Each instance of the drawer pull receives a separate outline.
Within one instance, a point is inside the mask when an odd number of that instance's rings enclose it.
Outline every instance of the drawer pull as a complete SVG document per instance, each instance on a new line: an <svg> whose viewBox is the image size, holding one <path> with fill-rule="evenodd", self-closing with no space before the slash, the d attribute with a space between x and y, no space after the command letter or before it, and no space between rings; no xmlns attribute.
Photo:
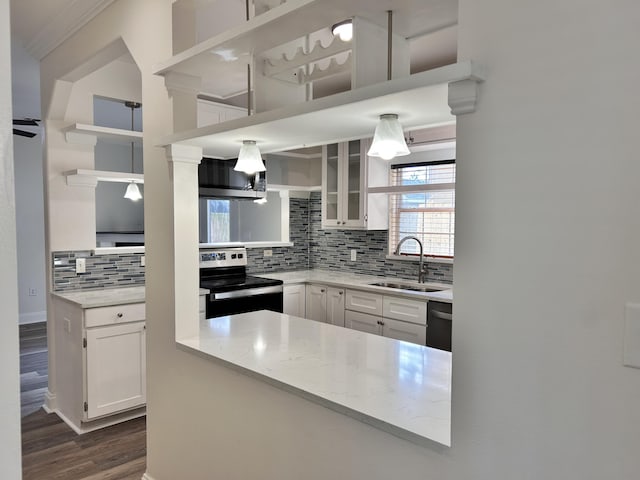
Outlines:
<svg viewBox="0 0 640 480"><path fill-rule="evenodd" d="M122 318L123 317L123 313L119 312L118 314L117 312L117 317L120 318Z"/></svg>

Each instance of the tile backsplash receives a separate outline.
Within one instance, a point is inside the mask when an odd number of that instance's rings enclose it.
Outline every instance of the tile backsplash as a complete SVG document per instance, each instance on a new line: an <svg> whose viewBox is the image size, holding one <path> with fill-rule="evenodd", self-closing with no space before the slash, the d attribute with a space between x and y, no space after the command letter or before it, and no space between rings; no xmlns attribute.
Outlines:
<svg viewBox="0 0 640 480"><path fill-rule="evenodd" d="M408 261L395 261L386 259L388 235L388 231L337 230L321 228L321 196L319 192L312 192L310 200L291 199L290 228L290 237L294 243L294 247L275 247L271 249L273 253L273 257L263 257L263 249L249 249L249 269L253 274L279 270L294 270L304 268L316 268L338 270L347 272L380 276L389 276L417 281L418 263ZM453 283L453 269L451 264L429 263L426 281ZM357 261L351 261L350 250L357 250Z"/></svg>
<svg viewBox="0 0 640 480"><path fill-rule="evenodd" d="M140 265L142 254L122 254L94 255L89 251L59 251L53 253L53 290L59 292L64 291L119 287L141 285L145 284L145 267ZM86 273L75 273L75 262L76 258L86 258Z"/></svg>
<svg viewBox="0 0 640 480"><path fill-rule="evenodd" d="M248 272L255 274L277 271L288 271L312 268L339 270L344 272L393 277L417 281L418 263L409 261L397 261L386 259L388 231L335 230L321 228L321 197L319 192L313 192L310 199L290 198L290 239L294 245L290 247L269 247L273 256L264 257L264 248L248 248ZM87 251L53 252L54 291L118 287L144 284L144 267L139 266L141 254L93 255ZM426 281L453 283L453 264L429 263ZM75 274L75 258L86 258L86 274ZM351 250L357 250L357 261L351 261Z"/></svg>

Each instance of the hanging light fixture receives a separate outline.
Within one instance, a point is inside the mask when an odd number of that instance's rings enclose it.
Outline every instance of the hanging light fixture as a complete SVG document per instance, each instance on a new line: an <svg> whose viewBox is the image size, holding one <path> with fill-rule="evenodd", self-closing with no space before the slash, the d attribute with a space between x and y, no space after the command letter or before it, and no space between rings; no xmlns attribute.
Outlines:
<svg viewBox="0 0 640 480"><path fill-rule="evenodd" d="M339 36L341 40L346 42L351 40L353 36L353 23L351 18L346 20L335 24L331 27L332 34L335 36Z"/></svg>
<svg viewBox="0 0 640 480"><path fill-rule="evenodd" d="M137 201L141 199L142 195L137 184L132 180L127 187L124 197L133 201ZM131 130L134 131L134 110L141 107L141 104L137 102L127 101L124 105L131 109ZM132 140L131 145L131 169L132 175L134 172L134 143Z"/></svg>
<svg viewBox="0 0 640 480"><path fill-rule="evenodd" d="M234 170L244 172L250 175L259 172L266 171L266 168L261 157L260 151L254 140L244 140L243 141Z"/></svg>
<svg viewBox="0 0 640 480"><path fill-rule="evenodd" d="M267 198L265 197L264 197L257 199L253 200L254 203L259 204L266 204L267 202Z"/></svg>
<svg viewBox="0 0 640 480"><path fill-rule="evenodd" d="M379 157L385 160L390 160L397 156L404 156L410 154L409 150L406 143L401 125L396 114L382 114L380 118L375 130L373 141L368 153L369 156Z"/></svg>
<svg viewBox="0 0 640 480"><path fill-rule="evenodd" d="M379 157L385 160L390 160L398 156L404 156L410 154L397 114L384 114L379 116L379 121L375 129L374 138L368 153L369 156ZM388 14L387 67L387 80L391 80L392 76L392 44L393 36L392 23L393 15L389 9Z"/></svg>

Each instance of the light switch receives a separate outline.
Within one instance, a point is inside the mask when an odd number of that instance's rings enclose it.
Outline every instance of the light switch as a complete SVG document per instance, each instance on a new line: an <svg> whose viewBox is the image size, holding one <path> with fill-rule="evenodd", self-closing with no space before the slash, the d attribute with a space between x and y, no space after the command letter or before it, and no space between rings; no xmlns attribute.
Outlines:
<svg viewBox="0 0 640 480"><path fill-rule="evenodd" d="M272 250L268 249L263 251L264 257L271 257L273 253Z"/></svg>
<svg viewBox="0 0 640 480"><path fill-rule="evenodd" d="M144 267L146 264L145 260L145 256L143 254L140 258L140 266Z"/></svg>
<svg viewBox="0 0 640 480"><path fill-rule="evenodd" d="M352 249L350 252L351 257L351 261L356 261L357 255L357 251L356 249Z"/></svg>
<svg viewBox="0 0 640 480"><path fill-rule="evenodd" d="M75 263L76 265L76 273L85 273L86 271L86 259L84 258L77 258Z"/></svg>
<svg viewBox="0 0 640 480"><path fill-rule="evenodd" d="M640 304L636 303L627 303L625 306L625 321L624 338L623 365L631 367L640 368Z"/></svg>

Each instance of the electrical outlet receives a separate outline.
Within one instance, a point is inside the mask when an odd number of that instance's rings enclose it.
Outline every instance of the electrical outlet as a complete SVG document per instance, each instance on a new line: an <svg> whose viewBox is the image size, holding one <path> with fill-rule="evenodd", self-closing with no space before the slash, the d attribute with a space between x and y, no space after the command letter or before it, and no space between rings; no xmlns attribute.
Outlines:
<svg viewBox="0 0 640 480"><path fill-rule="evenodd" d="M140 258L140 266L143 267L146 265L145 257L143 254Z"/></svg>
<svg viewBox="0 0 640 480"><path fill-rule="evenodd" d="M264 257L271 257L272 255L272 250L268 249L270 250L264 250Z"/></svg>
<svg viewBox="0 0 640 480"><path fill-rule="evenodd" d="M356 261L357 257L357 251L356 249L352 249L350 252L350 255L351 261Z"/></svg>
<svg viewBox="0 0 640 480"><path fill-rule="evenodd" d="M77 258L75 263L75 267L76 273L85 273L86 271L86 259L84 258Z"/></svg>
<svg viewBox="0 0 640 480"><path fill-rule="evenodd" d="M28 295L31 296L37 296L37 293L36 288L31 287L31 288L28 289Z"/></svg>

